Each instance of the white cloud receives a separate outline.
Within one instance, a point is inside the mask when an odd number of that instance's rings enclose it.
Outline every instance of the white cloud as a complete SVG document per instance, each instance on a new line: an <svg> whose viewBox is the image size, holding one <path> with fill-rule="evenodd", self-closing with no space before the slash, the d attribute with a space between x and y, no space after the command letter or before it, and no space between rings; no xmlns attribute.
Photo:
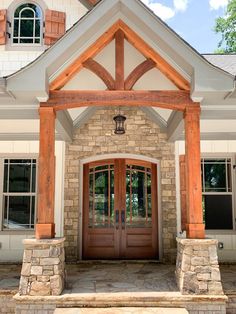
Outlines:
<svg viewBox="0 0 236 314"><path fill-rule="evenodd" d="M171 18L175 15L175 11L171 8L167 6L163 5L160 3L151 3L148 5L152 11L162 19L165 20L167 20Z"/></svg>
<svg viewBox="0 0 236 314"><path fill-rule="evenodd" d="M182 12L186 11L188 4L189 1L187 0L173 0L175 10L178 11L184 11Z"/></svg>
<svg viewBox="0 0 236 314"><path fill-rule="evenodd" d="M142 2L148 6L155 14L165 21L175 16L176 12L179 11L183 11L181 12L186 11L189 0L173 0L173 8L162 4L159 2L154 2L157 0L142 0Z"/></svg>
<svg viewBox="0 0 236 314"><path fill-rule="evenodd" d="M229 1L230 0L209 0L210 9L213 10L218 10L218 9L226 7Z"/></svg>

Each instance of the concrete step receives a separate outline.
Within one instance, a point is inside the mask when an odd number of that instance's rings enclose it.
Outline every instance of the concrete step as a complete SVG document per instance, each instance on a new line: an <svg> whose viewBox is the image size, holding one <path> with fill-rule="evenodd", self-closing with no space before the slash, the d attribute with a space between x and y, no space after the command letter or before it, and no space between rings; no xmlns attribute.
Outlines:
<svg viewBox="0 0 236 314"><path fill-rule="evenodd" d="M141 307L122 307L116 308L112 307L114 308L57 308L54 313L55 314L185 314L189 313L186 309L182 308L169 308L147 307L148 308Z"/></svg>

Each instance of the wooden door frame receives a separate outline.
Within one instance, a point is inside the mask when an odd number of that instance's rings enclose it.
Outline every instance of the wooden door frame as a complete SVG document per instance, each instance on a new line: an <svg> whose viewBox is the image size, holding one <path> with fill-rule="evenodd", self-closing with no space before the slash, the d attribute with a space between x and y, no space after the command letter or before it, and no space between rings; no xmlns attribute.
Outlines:
<svg viewBox="0 0 236 314"><path fill-rule="evenodd" d="M82 184L80 184L79 195L79 221L78 226L79 230L78 237L78 246L79 246L78 250L77 259L79 260L83 260L82 254L83 244L83 190L84 192L83 185L83 170L85 164L100 161L111 159L118 159L122 158L127 159L133 159L139 161L146 161L157 165L157 196L161 195L161 161L144 155L131 154L125 153L115 153L113 154L106 154L97 156L93 156L80 160L79 163L80 174L79 179ZM161 197L158 197L157 203L158 211L158 247L159 249L158 254L159 256L158 261L162 261L163 254L162 235L162 210Z"/></svg>

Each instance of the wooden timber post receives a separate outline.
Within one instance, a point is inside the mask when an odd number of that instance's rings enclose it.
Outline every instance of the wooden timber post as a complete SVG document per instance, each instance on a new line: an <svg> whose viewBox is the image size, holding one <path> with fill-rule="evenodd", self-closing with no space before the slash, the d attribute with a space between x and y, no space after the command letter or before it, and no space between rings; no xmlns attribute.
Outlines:
<svg viewBox="0 0 236 314"><path fill-rule="evenodd" d="M194 105L187 105L184 113L185 125L185 142L186 164L186 179L187 211L187 225L186 223L187 238L197 239L201 239L205 238L205 226L203 223L202 198L201 171L200 143L200 104L195 103Z"/></svg>
<svg viewBox="0 0 236 314"><path fill-rule="evenodd" d="M40 134L39 157L38 184L38 208L37 213L36 236L37 239L50 239L55 237L54 209L55 185L55 115L56 117L53 107L40 107L39 111L40 119Z"/></svg>

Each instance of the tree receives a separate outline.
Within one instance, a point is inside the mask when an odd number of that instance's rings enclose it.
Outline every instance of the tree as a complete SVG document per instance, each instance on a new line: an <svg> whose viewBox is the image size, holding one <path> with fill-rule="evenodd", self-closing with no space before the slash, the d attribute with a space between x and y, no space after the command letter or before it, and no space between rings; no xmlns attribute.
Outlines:
<svg viewBox="0 0 236 314"><path fill-rule="evenodd" d="M220 53L236 53L236 0L229 0L229 2L227 6L226 13L224 17L220 17L216 19L216 23L215 28L216 33L220 33L222 35L222 39L220 41L218 45L219 50L217 51Z"/></svg>

